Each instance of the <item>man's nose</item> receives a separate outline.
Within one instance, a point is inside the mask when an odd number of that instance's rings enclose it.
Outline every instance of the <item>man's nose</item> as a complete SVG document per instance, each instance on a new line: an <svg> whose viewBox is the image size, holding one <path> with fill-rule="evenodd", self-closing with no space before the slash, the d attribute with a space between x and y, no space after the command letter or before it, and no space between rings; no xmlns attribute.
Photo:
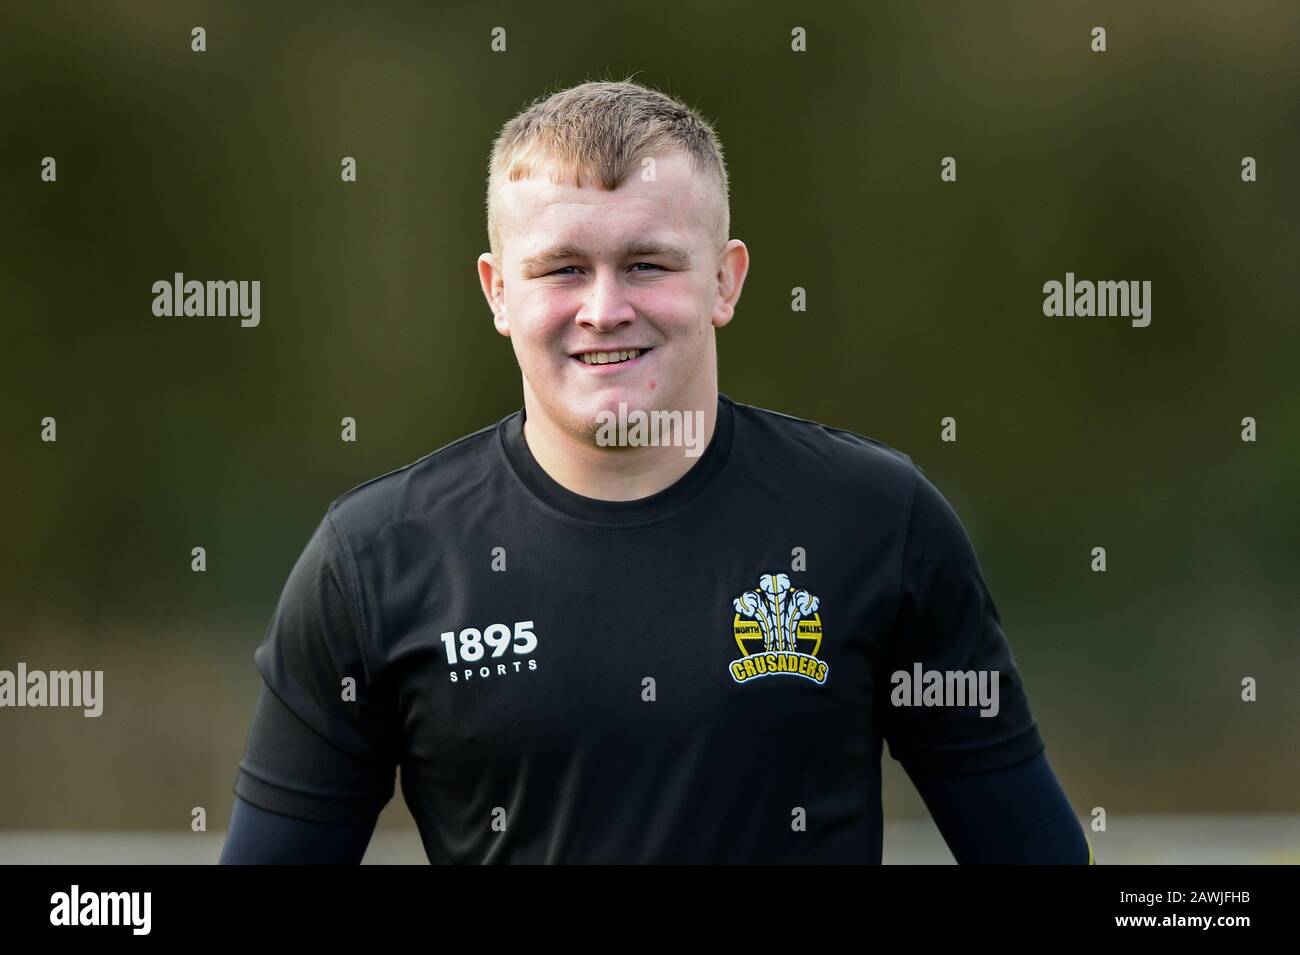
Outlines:
<svg viewBox="0 0 1300 955"><path fill-rule="evenodd" d="M581 323L600 330L609 330L635 320L636 314L615 269L598 269L589 286L581 308L576 318Z"/></svg>

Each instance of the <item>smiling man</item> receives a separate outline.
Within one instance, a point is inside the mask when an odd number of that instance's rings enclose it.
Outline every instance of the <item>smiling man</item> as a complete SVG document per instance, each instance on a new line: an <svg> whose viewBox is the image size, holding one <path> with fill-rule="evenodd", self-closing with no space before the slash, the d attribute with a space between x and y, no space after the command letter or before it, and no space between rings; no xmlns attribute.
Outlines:
<svg viewBox="0 0 1300 955"><path fill-rule="evenodd" d="M745 244L729 236L728 176L714 129L686 105L629 81L580 85L536 102L504 126L492 150L488 195L489 251L478 259L478 276L498 332L509 338L522 374L522 409L333 501L290 575L256 662L264 681L234 791L238 795L222 862L359 861L401 766L401 784L430 862L880 862L882 745L904 765L959 862L1090 862L1090 849L1053 772L969 538L951 507L908 456L868 437L735 402L717 390L717 330L731 322L750 263ZM689 453L684 427L653 439L607 425L614 415L625 421L699 422L702 453Z"/></svg>
<svg viewBox="0 0 1300 955"><path fill-rule="evenodd" d="M726 172L714 137L703 121L652 92L627 84L594 84L561 93L507 126L494 150L489 181L488 226L492 251L479 257L479 277L500 333L511 338L522 373L527 447L550 478L579 495L607 500L639 499L667 487L697 463L679 450L598 442L603 416L618 413L620 404L633 410L702 411L706 445L715 427L717 412L717 358L714 331L730 322L748 267L748 251L741 240L729 239ZM564 125L565 117L584 117L585 128ZM602 148L607 154L594 162L583 157Z"/></svg>

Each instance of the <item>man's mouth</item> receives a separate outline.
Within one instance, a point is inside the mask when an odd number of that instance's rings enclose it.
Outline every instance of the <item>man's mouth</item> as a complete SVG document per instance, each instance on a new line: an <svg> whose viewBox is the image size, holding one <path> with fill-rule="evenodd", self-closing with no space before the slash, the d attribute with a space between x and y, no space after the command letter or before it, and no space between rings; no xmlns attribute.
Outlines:
<svg viewBox="0 0 1300 955"><path fill-rule="evenodd" d="M584 352L573 355L572 358L588 366L597 367L628 364L637 360L653 349L648 348L638 349L606 350Z"/></svg>

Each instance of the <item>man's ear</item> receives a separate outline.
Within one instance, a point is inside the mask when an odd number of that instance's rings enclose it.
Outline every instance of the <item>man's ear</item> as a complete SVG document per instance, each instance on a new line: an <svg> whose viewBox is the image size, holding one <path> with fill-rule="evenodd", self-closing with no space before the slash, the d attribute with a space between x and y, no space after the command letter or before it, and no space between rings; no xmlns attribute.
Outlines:
<svg viewBox="0 0 1300 955"><path fill-rule="evenodd" d="M731 239L724 246L718 260L717 283L717 297L711 318L714 327L723 327L731 321L749 266L749 257L747 248L741 240Z"/></svg>
<svg viewBox="0 0 1300 955"><path fill-rule="evenodd" d="M508 320L505 306L504 275L497 265L494 255L490 252L484 252L478 258L477 265L482 291L494 316L494 326L501 335L509 337L510 333Z"/></svg>

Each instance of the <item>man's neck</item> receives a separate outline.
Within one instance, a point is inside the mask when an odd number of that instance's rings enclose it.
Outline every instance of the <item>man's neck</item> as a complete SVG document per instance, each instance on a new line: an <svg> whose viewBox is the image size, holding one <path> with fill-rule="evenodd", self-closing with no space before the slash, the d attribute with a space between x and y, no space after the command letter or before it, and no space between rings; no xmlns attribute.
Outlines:
<svg viewBox="0 0 1300 955"><path fill-rule="evenodd" d="M525 440L535 460L550 477L569 491L586 497L610 501L634 500L650 496L674 484L696 464L712 439L717 419L717 391L715 387L710 398L701 403L703 435L693 434L693 449L678 445L602 447L589 440L582 441L560 428L543 414L526 413L523 431ZM694 411L684 411L681 418L694 417Z"/></svg>

